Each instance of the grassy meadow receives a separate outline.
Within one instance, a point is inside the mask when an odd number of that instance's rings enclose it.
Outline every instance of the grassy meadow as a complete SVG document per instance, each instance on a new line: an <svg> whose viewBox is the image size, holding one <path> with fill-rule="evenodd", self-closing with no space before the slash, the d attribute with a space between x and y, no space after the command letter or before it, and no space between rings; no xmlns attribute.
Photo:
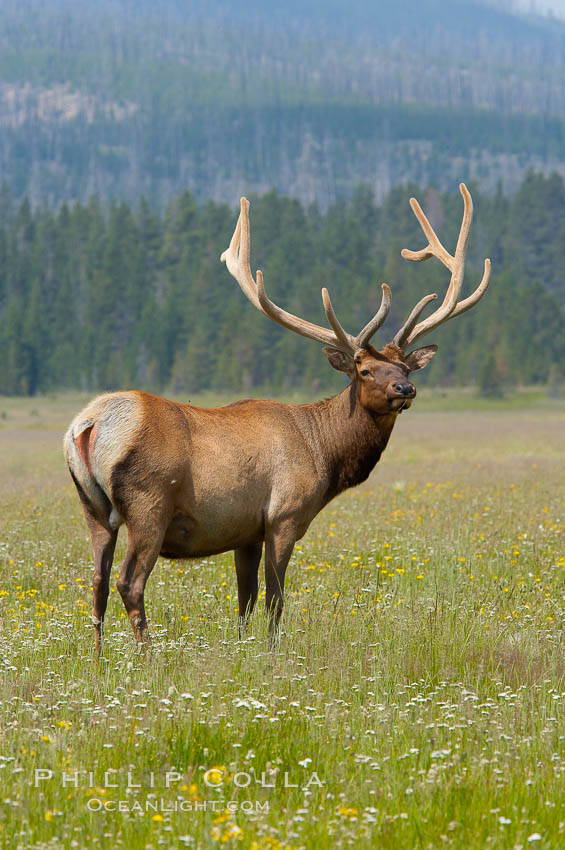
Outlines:
<svg viewBox="0 0 565 850"><path fill-rule="evenodd" d="M138 651L118 593L112 588L106 620L104 659L93 662L93 632L90 620L91 548L79 504L61 455L61 436L69 420L87 399L76 396L0 400L0 654L1 676L0 711L0 846L11 848L238 848L250 850L341 848L565 848L565 592L565 405L536 394L476 406L472 394L436 396L429 390L400 418L387 451L367 484L330 503L295 549L288 572L282 641L276 653L268 652L262 595L247 640L237 642L236 585L231 553L196 562L157 561L145 599L154 642L148 654ZM122 530L113 573L113 585L125 550Z"/></svg>

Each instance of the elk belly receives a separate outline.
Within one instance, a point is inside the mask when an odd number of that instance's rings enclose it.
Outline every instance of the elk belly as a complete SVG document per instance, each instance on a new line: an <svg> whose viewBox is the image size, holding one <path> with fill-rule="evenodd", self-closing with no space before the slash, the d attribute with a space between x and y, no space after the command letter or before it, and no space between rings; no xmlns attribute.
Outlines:
<svg viewBox="0 0 565 850"><path fill-rule="evenodd" d="M161 556L173 558L187 558L192 556L191 545L193 537L194 522L188 517L184 515L178 514L172 520L167 528L161 550Z"/></svg>
<svg viewBox="0 0 565 850"><path fill-rule="evenodd" d="M240 546L262 542L264 532L262 523L258 522L248 525L235 522L222 530L215 522L211 525L197 523L194 518L178 512L173 518L166 531L160 554L164 557L183 559L188 558L205 557L233 550Z"/></svg>

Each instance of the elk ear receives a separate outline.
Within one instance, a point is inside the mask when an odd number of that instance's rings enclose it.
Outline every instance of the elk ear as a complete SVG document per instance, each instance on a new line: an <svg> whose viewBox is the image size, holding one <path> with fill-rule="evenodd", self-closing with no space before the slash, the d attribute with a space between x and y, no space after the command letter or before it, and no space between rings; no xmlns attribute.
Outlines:
<svg viewBox="0 0 565 850"><path fill-rule="evenodd" d="M331 348L323 348L323 351L332 367L336 370L345 373L353 379L355 372L355 366L353 358L337 349Z"/></svg>
<svg viewBox="0 0 565 850"><path fill-rule="evenodd" d="M424 368L430 361L439 347L436 344L424 347L411 351L407 356L403 358L403 361L410 371L415 371Z"/></svg>

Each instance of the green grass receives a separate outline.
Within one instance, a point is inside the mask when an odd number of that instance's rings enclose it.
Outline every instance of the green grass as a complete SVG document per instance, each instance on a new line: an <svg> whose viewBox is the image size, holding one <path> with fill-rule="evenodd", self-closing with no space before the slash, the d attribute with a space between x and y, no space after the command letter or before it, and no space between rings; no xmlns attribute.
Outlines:
<svg viewBox="0 0 565 850"><path fill-rule="evenodd" d="M342 496L321 513L295 551L288 573L281 650L269 653L261 599L247 641L236 641L236 587L231 555L190 562L158 561L145 596L154 641L149 655L139 654L117 592L111 592L103 663L95 665L90 610L91 551L79 504L67 477L60 449L62 429L84 400L76 396L0 401L0 496L2 507L0 606L0 769L3 782L0 841L4 847L249 848L529 848L565 847L563 810L565 663L563 640L565 567L563 538L565 409L540 398L514 411L502 402L473 410L473 397L452 393L443 407L430 390L399 421L386 454L366 486ZM35 787L35 770L53 772ZM113 576L125 549L122 537Z"/></svg>

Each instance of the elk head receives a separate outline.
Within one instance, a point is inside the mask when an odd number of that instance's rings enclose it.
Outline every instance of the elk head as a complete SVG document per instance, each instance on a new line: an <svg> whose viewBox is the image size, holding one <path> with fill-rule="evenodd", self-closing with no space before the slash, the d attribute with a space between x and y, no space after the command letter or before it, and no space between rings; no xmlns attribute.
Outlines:
<svg viewBox="0 0 565 850"><path fill-rule="evenodd" d="M316 325L281 309L268 298L265 291L262 272L258 270L254 281L250 269L249 201L241 197L240 215L230 245L221 257L247 297L258 310L276 323L326 346L324 352L333 368L349 375L361 406L377 415L390 415L408 408L417 391L409 379L410 373L427 366L437 350L437 345L406 351L414 342L449 319L461 314L476 304L485 293L490 281L490 259L485 259L483 277L477 289L464 300L458 301L464 273L465 259L473 212L472 199L465 185L461 183L460 188L464 203L464 213L454 256L448 252L438 238L416 199L411 197L410 204L428 240L427 246L420 251L402 250L402 257L414 262L420 262L434 256L451 271L450 283L441 306L425 319L418 321L426 306L437 298L436 294L427 295L418 302L392 340L381 350L375 349L369 342L384 322L390 309L391 293L387 284L382 283L382 298L380 308L368 323L355 337L345 331L334 312L327 288L322 289L323 306L331 329Z"/></svg>
<svg viewBox="0 0 565 850"><path fill-rule="evenodd" d="M392 412L398 413L409 408L416 394L416 389L409 379L410 372L423 368L431 359L437 350L437 346L431 346L414 351L405 357L402 351L392 344L387 345L381 352L368 343L365 347L356 351L352 357L334 348L324 348L324 352L333 368L346 374L351 378L357 389L357 396L362 406L376 414L386 415Z"/></svg>

